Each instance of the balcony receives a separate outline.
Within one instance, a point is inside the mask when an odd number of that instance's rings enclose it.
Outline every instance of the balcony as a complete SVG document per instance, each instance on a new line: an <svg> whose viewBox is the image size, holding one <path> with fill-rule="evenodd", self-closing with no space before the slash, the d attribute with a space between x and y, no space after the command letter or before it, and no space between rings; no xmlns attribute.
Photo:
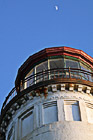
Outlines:
<svg viewBox="0 0 93 140"><path fill-rule="evenodd" d="M21 79L20 86L20 92L18 93L16 92L16 88L13 88L6 98L4 104L3 102L2 111L3 111L8 104L17 96L19 96L20 93L22 97L22 95L21 93L23 93L26 89L30 89L30 91L36 89L40 87L45 86L52 84L66 83L70 83L81 84L93 87L93 73L91 72L86 71L84 70L72 68L59 68L57 69L53 69L40 72L36 74L34 74L22 80Z"/></svg>
<svg viewBox="0 0 93 140"><path fill-rule="evenodd" d="M93 82L93 73L83 70L79 69L71 68L55 68L57 69L46 70L30 76L26 78L22 81L21 82L20 87L21 91L40 82L57 80L63 79L67 79L69 80L74 79L78 80L79 79L91 82Z"/></svg>

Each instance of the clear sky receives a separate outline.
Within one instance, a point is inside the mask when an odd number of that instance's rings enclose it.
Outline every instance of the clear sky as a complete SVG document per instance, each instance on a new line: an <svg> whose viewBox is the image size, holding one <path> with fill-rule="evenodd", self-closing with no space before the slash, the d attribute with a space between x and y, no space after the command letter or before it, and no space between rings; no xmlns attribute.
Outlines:
<svg viewBox="0 0 93 140"><path fill-rule="evenodd" d="M88 54L93 57L93 0L0 0L0 106L1 108L3 102L10 91L14 86L14 82L16 77L18 68L19 68L24 61L31 55L36 52L42 49L47 47L58 46L67 46L82 50ZM55 6L58 6L58 10L56 10Z"/></svg>

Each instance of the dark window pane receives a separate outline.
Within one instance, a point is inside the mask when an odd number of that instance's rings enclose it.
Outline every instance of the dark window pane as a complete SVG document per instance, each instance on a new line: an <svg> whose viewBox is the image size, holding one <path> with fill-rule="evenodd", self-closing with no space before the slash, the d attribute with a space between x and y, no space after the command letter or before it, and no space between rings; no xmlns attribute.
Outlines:
<svg viewBox="0 0 93 140"><path fill-rule="evenodd" d="M73 68L79 68L79 62L73 60L65 59L66 68L70 68L68 67Z"/></svg>
<svg viewBox="0 0 93 140"><path fill-rule="evenodd" d="M82 79L86 80L93 81L92 76L90 74L82 73L81 76L82 74ZM82 70L84 70L90 72L92 71L86 66L81 63L80 65Z"/></svg>
<svg viewBox="0 0 93 140"><path fill-rule="evenodd" d="M36 67L36 73L44 71L48 69L48 62L47 61L40 64Z"/></svg>
<svg viewBox="0 0 93 140"><path fill-rule="evenodd" d="M64 63L63 59L53 59L51 60L50 61L50 69L63 68L64 68Z"/></svg>

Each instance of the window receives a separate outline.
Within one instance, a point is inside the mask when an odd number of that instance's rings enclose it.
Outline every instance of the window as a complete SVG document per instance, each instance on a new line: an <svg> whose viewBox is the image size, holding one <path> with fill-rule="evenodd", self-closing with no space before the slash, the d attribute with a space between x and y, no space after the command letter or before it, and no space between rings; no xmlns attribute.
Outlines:
<svg viewBox="0 0 93 140"><path fill-rule="evenodd" d="M44 103L43 105L43 109L44 117L43 115L44 119L44 124L47 124L52 123L58 121L58 119L57 115L58 117L57 112L57 105L56 101L54 101L52 102Z"/></svg>
<svg viewBox="0 0 93 140"><path fill-rule="evenodd" d="M22 138L28 134L33 131L34 126L34 122L33 109L23 115L21 118L21 136Z"/></svg>
<svg viewBox="0 0 93 140"><path fill-rule="evenodd" d="M13 125L9 131L8 135L7 140L13 140L14 134L13 130L14 132Z"/></svg>
<svg viewBox="0 0 93 140"><path fill-rule="evenodd" d="M65 115L65 119L68 121L80 121L81 120L80 117L79 105L78 101L65 101L64 103Z"/></svg>
<svg viewBox="0 0 93 140"><path fill-rule="evenodd" d="M33 69L26 75L25 79L24 88L26 89L28 87L33 85L34 83L34 79L33 74L34 76L34 69Z"/></svg>
<svg viewBox="0 0 93 140"><path fill-rule="evenodd" d="M64 59L60 58L62 59L50 59L50 69L63 68L64 68Z"/></svg>
<svg viewBox="0 0 93 140"><path fill-rule="evenodd" d="M36 72L37 74L36 79L36 83L42 81L47 78L47 73L46 75L45 71L48 70L48 62L46 61L36 66ZM43 74L40 73L41 71L42 73Z"/></svg>
<svg viewBox="0 0 93 140"><path fill-rule="evenodd" d="M70 68L79 69L80 67L79 66L79 62L77 61L66 59L65 60L65 66L66 68ZM72 70L74 71L71 70L70 75L71 73L71 78L75 78L79 79L80 77L80 75L79 70L74 70L76 71ZM69 77L69 72L66 72L66 76Z"/></svg>
<svg viewBox="0 0 93 140"><path fill-rule="evenodd" d="M80 74L82 75L82 79L92 81L92 76L88 74L84 73ZM81 63L80 65L82 70L84 70L90 72L92 71L87 67Z"/></svg>
<svg viewBox="0 0 93 140"><path fill-rule="evenodd" d="M65 58L65 62L66 68L70 68L68 67L73 68L77 68L78 70L79 66L79 62L77 61L66 59Z"/></svg>
<svg viewBox="0 0 93 140"><path fill-rule="evenodd" d="M50 68L50 69L54 69L56 70L52 70L50 73L50 77L51 79L56 78L60 78L58 77L62 78L65 74L65 72L60 68L64 68L64 59L60 58L61 59L51 59L49 60ZM58 70L57 71L57 69L58 69Z"/></svg>
<svg viewBox="0 0 93 140"><path fill-rule="evenodd" d="M42 63L40 63L40 64L36 66L36 73L38 73L44 71L48 69L48 62L46 61Z"/></svg>

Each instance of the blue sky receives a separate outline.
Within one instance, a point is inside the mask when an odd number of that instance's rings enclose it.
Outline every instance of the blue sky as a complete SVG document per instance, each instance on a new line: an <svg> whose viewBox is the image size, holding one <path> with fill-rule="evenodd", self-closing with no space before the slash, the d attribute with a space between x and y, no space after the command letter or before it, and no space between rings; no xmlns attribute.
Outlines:
<svg viewBox="0 0 93 140"><path fill-rule="evenodd" d="M36 52L47 47L58 46L67 46L82 50L86 52L88 54L93 57L93 0L0 0L0 106L1 108L3 102L10 91L14 86L14 82L16 77L18 68L19 68L24 61L31 55ZM57 5L60 9L56 11L55 6Z"/></svg>

